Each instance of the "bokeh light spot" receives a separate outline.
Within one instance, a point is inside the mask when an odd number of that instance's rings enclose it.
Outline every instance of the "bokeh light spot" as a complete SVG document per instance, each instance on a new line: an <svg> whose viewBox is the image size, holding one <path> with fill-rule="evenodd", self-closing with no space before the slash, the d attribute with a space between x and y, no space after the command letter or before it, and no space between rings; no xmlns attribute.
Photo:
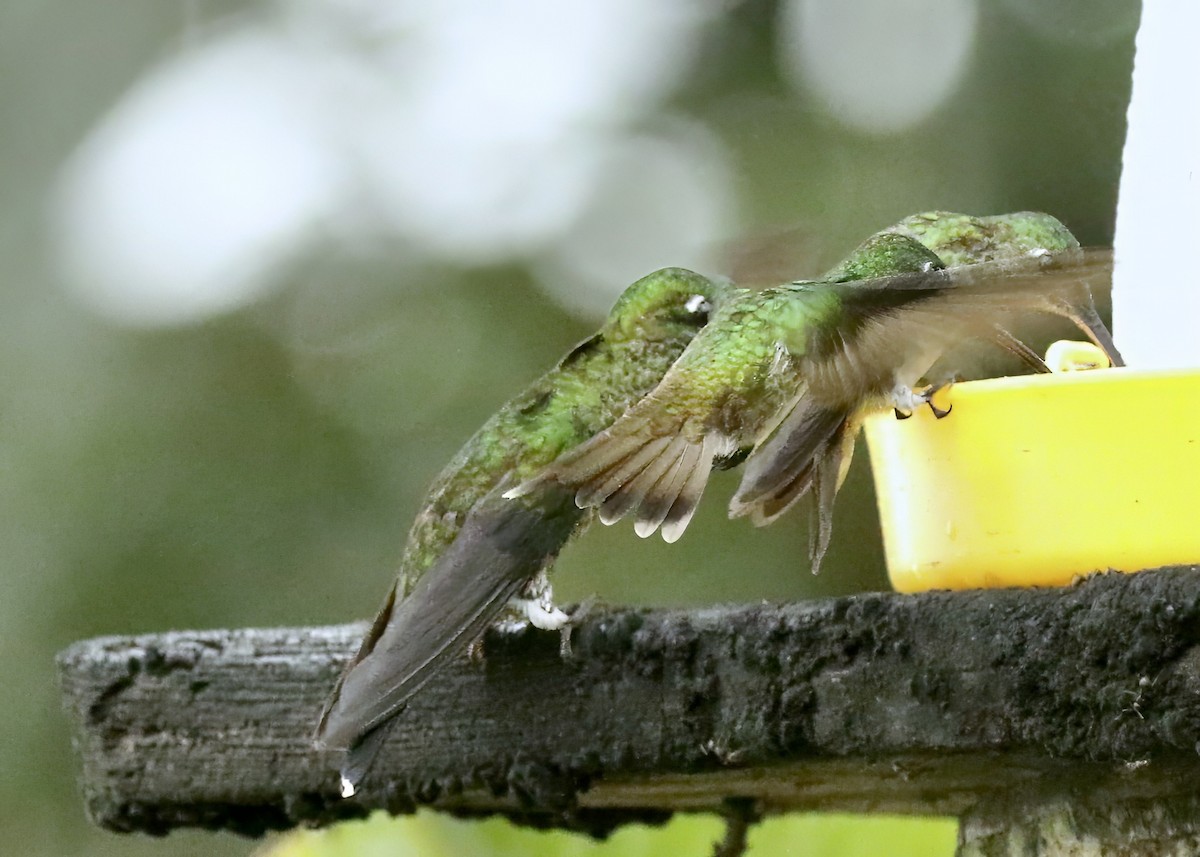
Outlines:
<svg viewBox="0 0 1200 857"><path fill-rule="evenodd" d="M196 322L252 301L272 285L270 273L289 261L318 224L341 186L340 163L325 146L302 84L307 69L271 35L250 31L224 39L164 66L137 86L88 138L62 173L52 212L63 275L76 294L105 316L125 324L158 325Z"/></svg>
<svg viewBox="0 0 1200 857"><path fill-rule="evenodd" d="M799 90L815 94L838 119L862 131L879 134L900 132L919 123L937 108L957 87L971 55L978 19L976 0L918 0L906 4L887 0L844 0L834 3L817 0L789 0L781 6L778 34L779 59L786 77Z"/></svg>
<svg viewBox="0 0 1200 857"><path fill-rule="evenodd" d="M567 308L597 317L604 315L621 290L639 277L665 266L689 267L704 273L714 272L719 244L736 231L734 182L726 152L712 134L697 124L680 121L668 124L662 132L632 137L613 143L602 177L583 213L570 230L535 267L539 283Z"/></svg>

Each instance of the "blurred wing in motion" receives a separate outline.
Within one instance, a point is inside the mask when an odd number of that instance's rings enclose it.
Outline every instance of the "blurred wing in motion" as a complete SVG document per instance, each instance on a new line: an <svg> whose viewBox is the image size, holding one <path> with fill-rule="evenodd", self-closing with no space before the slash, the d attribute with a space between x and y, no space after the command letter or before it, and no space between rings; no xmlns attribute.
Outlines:
<svg viewBox="0 0 1200 857"><path fill-rule="evenodd" d="M1051 295L1047 311L1071 320L1109 359L1112 366L1121 367L1126 365L1107 328L1097 312L1094 299L1095 291L1111 291L1113 266L1112 249L1093 248L1083 251L1083 263L1075 269L1064 267L1059 273L1067 286Z"/></svg>
<svg viewBox="0 0 1200 857"><path fill-rule="evenodd" d="M1055 252L1032 253L1024 256L955 267L925 274L908 274L836 285L851 297L859 290L882 289L912 290L930 292L931 300L914 303L914 309L923 310L927 306L950 317L970 321L974 310L994 319L1011 318L1032 312L1053 314L1070 320L1095 344L1105 352L1114 366L1124 366L1124 362L1096 309L1093 293L1111 289L1113 260L1111 248L1074 248ZM985 325L975 325L981 336L1003 344L1004 330L999 337L991 336ZM903 322L898 313L894 321Z"/></svg>
<svg viewBox="0 0 1200 857"><path fill-rule="evenodd" d="M1075 249L1052 254L1033 255L948 269L821 286L838 294L843 312L837 325L818 330L803 348L805 355L803 370L810 391L821 401L837 401L842 391L854 392L878 387L880 379L894 375L901 384L914 385L940 355L953 347L976 341L997 343L1021 356L1037 368L1042 364L1007 331L1012 324L1031 315L1049 313L1071 319L1120 366L1120 356L1094 308L1091 289L1111 277L1111 254L1107 251L1083 251ZM805 444L792 440L784 448L798 448Z"/></svg>
<svg viewBox="0 0 1200 857"><path fill-rule="evenodd" d="M1037 371L1046 367L1038 356L1007 331L1007 324L1023 314L1047 312L1071 319L1119 366L1120 356L1092 303L1092 289L1111 277L1111 252L1074 250L1044 257L1030 257L830 286L840 290L853 335L840 331L830 340L837 344L816 358L808 371L823 378L823 389L853 389L864 380L858 376L865 368L891 365L899 371L910 361L918 374L927 370L930 357L969 337L994 342L1022 357ZM859 423L851 407L832 408L822 403L830 396L803 395L771 435L754 449L745 465L744 475L730 506L730 517L748 516L759 527L774 521L811 490L816 498L811 557L815 571L829 543L833 500L848 467ZM892 290L893 308L881 314L871 291Z"/></svg>

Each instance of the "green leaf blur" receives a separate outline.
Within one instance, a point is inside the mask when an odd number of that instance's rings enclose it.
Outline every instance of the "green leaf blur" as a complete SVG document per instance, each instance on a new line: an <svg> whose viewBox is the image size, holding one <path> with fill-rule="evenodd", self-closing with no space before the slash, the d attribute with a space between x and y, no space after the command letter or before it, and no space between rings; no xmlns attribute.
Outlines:
<svg viewBox="0 0 1200 857"><path fill-rule="evenodd" d="M330 831L292 833L268 844L254 857L338 857L352 854L361 857L405 857L410 854L431 857L484 853L498 857L602 857L609 854L624 857L652 857L659 854L705 854L724 835L723 822L711 817L679 816L660 828L635 825L621 829L601 843L574 834L521 829L502 821L464 822L424 812L413 818L391 819L379 812L364 822L345 823ZM913 819L885 816L824 815L770 818L750 830L749 845L752 854L802 854L806 857L874 857L884 852L890 857L926 857L953 852L957 826L950 820Z"/></svg>

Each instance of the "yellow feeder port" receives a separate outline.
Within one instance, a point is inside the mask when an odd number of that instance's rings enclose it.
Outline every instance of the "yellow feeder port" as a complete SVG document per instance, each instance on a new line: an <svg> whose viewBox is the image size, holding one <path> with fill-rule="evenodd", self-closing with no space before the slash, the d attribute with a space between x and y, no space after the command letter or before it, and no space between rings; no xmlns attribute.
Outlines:
<svg viewBox="0 0 1200 857"><path fill-rule="evenodd" d="M1080 575L1107 569L1129 572L1166 565L1200 563L1200 371L1066 370L1093 366L1098 349L1078 343L1056 344L1046 356L1055 373L959 383L938 394L938 406L954 405L952 414L938 421L926 407L900 422L890 412L873 415L865 422L890 579L897 591L1067 584Z"/></svg>

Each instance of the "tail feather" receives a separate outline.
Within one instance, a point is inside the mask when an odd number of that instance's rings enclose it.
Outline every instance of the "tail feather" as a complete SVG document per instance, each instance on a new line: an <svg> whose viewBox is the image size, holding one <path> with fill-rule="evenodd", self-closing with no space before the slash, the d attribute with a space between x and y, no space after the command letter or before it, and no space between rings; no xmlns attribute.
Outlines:
<svg viewBox="0 0 1200 857"><path fill-rule="evenodd" d="M823 406L810 397L802 397L771 435L756 448L746 462L743 477L730 506L730 517L739 517L759 513L773 521L784 509L771 513L762 512L763 504L773 500L776 507L780 498L789 498L786 505L790 506L807 488L813 463L818 452L842 431L850 416L844 409Z"/></svg>
<svg viewBox="0 0 1200 857"><path fill-rule="evenodd" d="M404 599L389 598L361 649L340 680L318 726L317 744L349 752L342 772L352 787L365 771L382 743L387 723L437 671L444 662L478 638L509 601L558 553L584 517L565 490L550 486L524 501L503 500L494 493L470 511L456 540Z"/></svg>
<svg viewBox="0 0 1200 857"><path fill-rule="evenodd" d="M811 495L809 558L813 574L818 573L831 539L834 501L851 459L858 422L843 409L823 407L807 396L799 400L773 433L749 456L742 482L730 505L730 517L749 515L756 526L764 526L775 521L804 497Z"/></svg>
<svg viewBox="0 0 1200 857"><path fill-rule="evenodd" d="M798 472L794 478L782 485L774 492L756 501L754 505L745 510L741 510L741 514L748 514L754 527L762 527L772 524L812 489L814 467L810 465Z"/></svg>
<svg viewBox="0 0 1200 857"><path fill-rule="evenodd" d="M395 719L390 719L370 730L348 749L339 770L342 796L346 798L353 796L375 762L386 738L395 723Z"/></svg>
<svg viewBox="0 0 1200 857"><path fill-rule="evenodd" d="M813 470L812 485L814 500L813 508L814 513L810 521L810 568L813 575L818 574L831 542L834 501L848 469L858 428L857 423L844 423L839 429L837 435L829 440L817 454Z"/></svg>

